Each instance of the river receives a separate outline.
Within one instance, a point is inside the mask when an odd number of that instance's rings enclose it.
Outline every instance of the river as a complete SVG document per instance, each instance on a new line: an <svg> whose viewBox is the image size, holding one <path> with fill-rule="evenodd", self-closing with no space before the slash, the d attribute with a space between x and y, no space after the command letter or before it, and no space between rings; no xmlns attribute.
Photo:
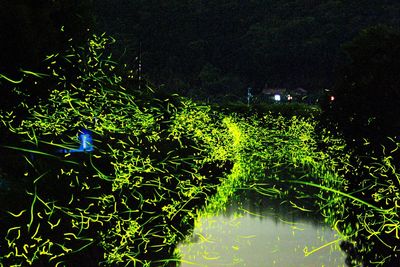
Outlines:
<svg viewBox="0 0 400 267"><path fill-rule="evenodd" d="M321 222L321 218L310 212L305 212L293 207L292 203L264 197L252 190L247 190L239 193L219 214L205 214L196 221L193 234L189 240L180 244L178 248L181 259L181 266L247 266L316 267L340 267L345 266L346 254L339 249L340 238L334 230Z"/></svg>

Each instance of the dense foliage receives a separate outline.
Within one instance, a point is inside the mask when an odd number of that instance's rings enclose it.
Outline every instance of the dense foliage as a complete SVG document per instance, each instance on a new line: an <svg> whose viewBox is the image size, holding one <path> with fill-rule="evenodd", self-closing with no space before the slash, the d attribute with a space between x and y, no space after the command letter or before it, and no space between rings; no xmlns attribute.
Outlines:
<svg viewBox="0 0 400 267"><path fill-rule="evenodd" d="M316 202L315 211L340 233L341 237L335 242L344 241L343 246L349 253L349 264L381 265L398 262L398 232L400 221L398 213L399 189L398 168L393 156L400 144L392 138L392 147L384 146L383 154L360 154L347 152L344 140L325 129L318 130L316 120L293 116L285 117L269 114L253 116L217 112L209 106L175 95L162 96L154 93L150 87L139 87L132 71L114 62L107 47L115 40L104 35L94 36L81 47L72 46L67 52L47 56L47 73L23 71L23 79L19 81L7 81L20 88L25 81L35 85L46 79L50 95L35 104L22 101L18 106L0 113L2 132L2 157L6 153L12 157L13 164L2 158L0 168L1 209L0 234L0 266L48 266L79 265L83 262L90 266L162 266L179 262L179 256L174 254L177 243L186 237L199 210L205 205L206 210L217 210L229 199L238 187L249 186L266 195L291 199L294 207L305 210L298 198ZM84 131L92 132L94 139L94 151L83 153L67 152L79 145L78 135ZM5 201L11 198L19 200L11 203ZM7 144L4 137L13 137ZM16 92L25 91L17 87ZM367 173L371 176L358 176Z"/></svg>
<svg viewBox="0 0 400 267"><path fill-rule="evenodd" d="M388 27L380 26L375 26L362 31L355 39L345 45L344 47L349 59L346 65L344 65L340 76L334 89L335 101L329 105L324 107L325 112L329 121L338 123L338 124L350 143L354 139L359 140L356 142L362 142L362 138L367 138L378 144L383 143L386 136L397 136L400 125L400 112L398 108L400 104L400 32Z"/></svg>
<svg viewBox="0 0 400 267"><path fill-rule="evenodd" d="M102 36L95 36L82 47L72 47L67 53L49 55L49 74L30 73L39 79L44 76L53 85L49 97L32 106L23 102L16 109L25 109L27 117L18 116L12 111L1 112L3 131L22 137L13 144L6 144L4 152L12 155L19 168L14 168L5 161L1 162L1 220L0 263L6 266L50 266L75 265L83 262L91 266L123 266L127 264L163 266L179 260L173 254L178 241L183 240L190 231L198 210L206 203L208 210L220 208L244 181L277 174L283 166L297 171L298 176L308 170L325 170L324 180L317 176L310 180L331 186L338 185L329 157L316 151L317 145L313 138L315 125L311 121L295 117L289 120L279 116L266 115L261 118L242 118L234 114L226 115L213 111L208 107L174 95L164 98L155 98L149 87L140 91L133 85L129 90L122 85L132 75L129 70L124 77L116 71L117 65L105 51L112 39ZM76 135L83 130L92 132L94 139L94 151L83 153L66 153L79 145ZM9 205L3 204L10 198L19 200ZM271 193L281 195L281 189L277 188ZM258 190L268 192L268 188Z"/></svg>
<svg viewBox="0 0 400 267"><path fill-rule="evenodd" d="M97 21L103 30L113 34L122 42L120 48L132 63L140 50L143 72L159 85L164 84L171 89L182 93L196 95L236 94L240 96L244 95L248 86L260 89L266 83L270 86L315 89L329 88L333 84L334 76L333 71L335 65L344 59L340 49L341 44L350 40L362 29L381 23L398 26L399 20L398 14L400 6L397 0L376 1L372 0L342 1L277 0L259 1L198 1L141 1L111 0L96 4Z"/></svg>

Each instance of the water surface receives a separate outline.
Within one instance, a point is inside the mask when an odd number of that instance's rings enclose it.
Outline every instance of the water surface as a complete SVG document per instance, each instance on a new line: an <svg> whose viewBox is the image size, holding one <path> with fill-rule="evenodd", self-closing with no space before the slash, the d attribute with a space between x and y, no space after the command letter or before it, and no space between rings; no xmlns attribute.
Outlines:
<svg viewBox="0 0 400 267"><path fill-rule="evenodd" d="M262 198L248 192L238 199L231 202L225 211L217 215L208 215L198 219L191 240L178 246L182 261L181 266L246 266L317 267L332 267L345 266L345 253L339 249L340 240L336 232L329 227L321 223L321 219L316 217L313 213L301 211L293 206L290 202L283 203L279 201ZM312 254L306 253L315 250Z"/></svg>

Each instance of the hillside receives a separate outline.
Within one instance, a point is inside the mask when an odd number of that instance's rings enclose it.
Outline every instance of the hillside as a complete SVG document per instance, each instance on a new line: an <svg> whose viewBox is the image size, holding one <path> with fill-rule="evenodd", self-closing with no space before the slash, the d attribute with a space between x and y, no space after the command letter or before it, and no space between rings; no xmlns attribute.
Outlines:
<svg viewBox="0 0 400 267"><path fill-rule="evenodd" d="M374 1L370 0L342 1L283 0L243 1L202 1L198 0L184 1L143 1L109 0L96 4L97 22L101 29L115 36L121 41L120 46L128 62L136 64L135 58L141 50L142 71L158 85L162 84L186 94L190 94L194 87L197 94L223 94L228 92L243 95L247 86L261 89L267 82L269 86L302 87L310 90L329 87L333 84L335 66L346 60L341 51L341 45L349 41L362 29L378 24L399 25L399 16L400 4L395 0Z"/></svg>

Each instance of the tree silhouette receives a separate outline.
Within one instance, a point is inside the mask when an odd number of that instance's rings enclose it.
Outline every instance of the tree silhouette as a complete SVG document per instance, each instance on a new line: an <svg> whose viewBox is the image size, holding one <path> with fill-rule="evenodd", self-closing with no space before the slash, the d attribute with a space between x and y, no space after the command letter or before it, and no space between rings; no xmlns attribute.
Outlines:
<svg viewBox="0 0 400 267"><path fill-rule="evenodd" d="M384 137L388 135L396 135L397 130L400 125L400 90L399 86L400 78L400 33L394 29L386 26L374 26L361 31L359 35L343 47L349 59L346 65L342 67L340 78L337 83L334 90L335 100L330 106L325 107L328 115L330 119L337 122L347 137L352 140L360 137L364 137L374 140L379 141Z"/></svg>

